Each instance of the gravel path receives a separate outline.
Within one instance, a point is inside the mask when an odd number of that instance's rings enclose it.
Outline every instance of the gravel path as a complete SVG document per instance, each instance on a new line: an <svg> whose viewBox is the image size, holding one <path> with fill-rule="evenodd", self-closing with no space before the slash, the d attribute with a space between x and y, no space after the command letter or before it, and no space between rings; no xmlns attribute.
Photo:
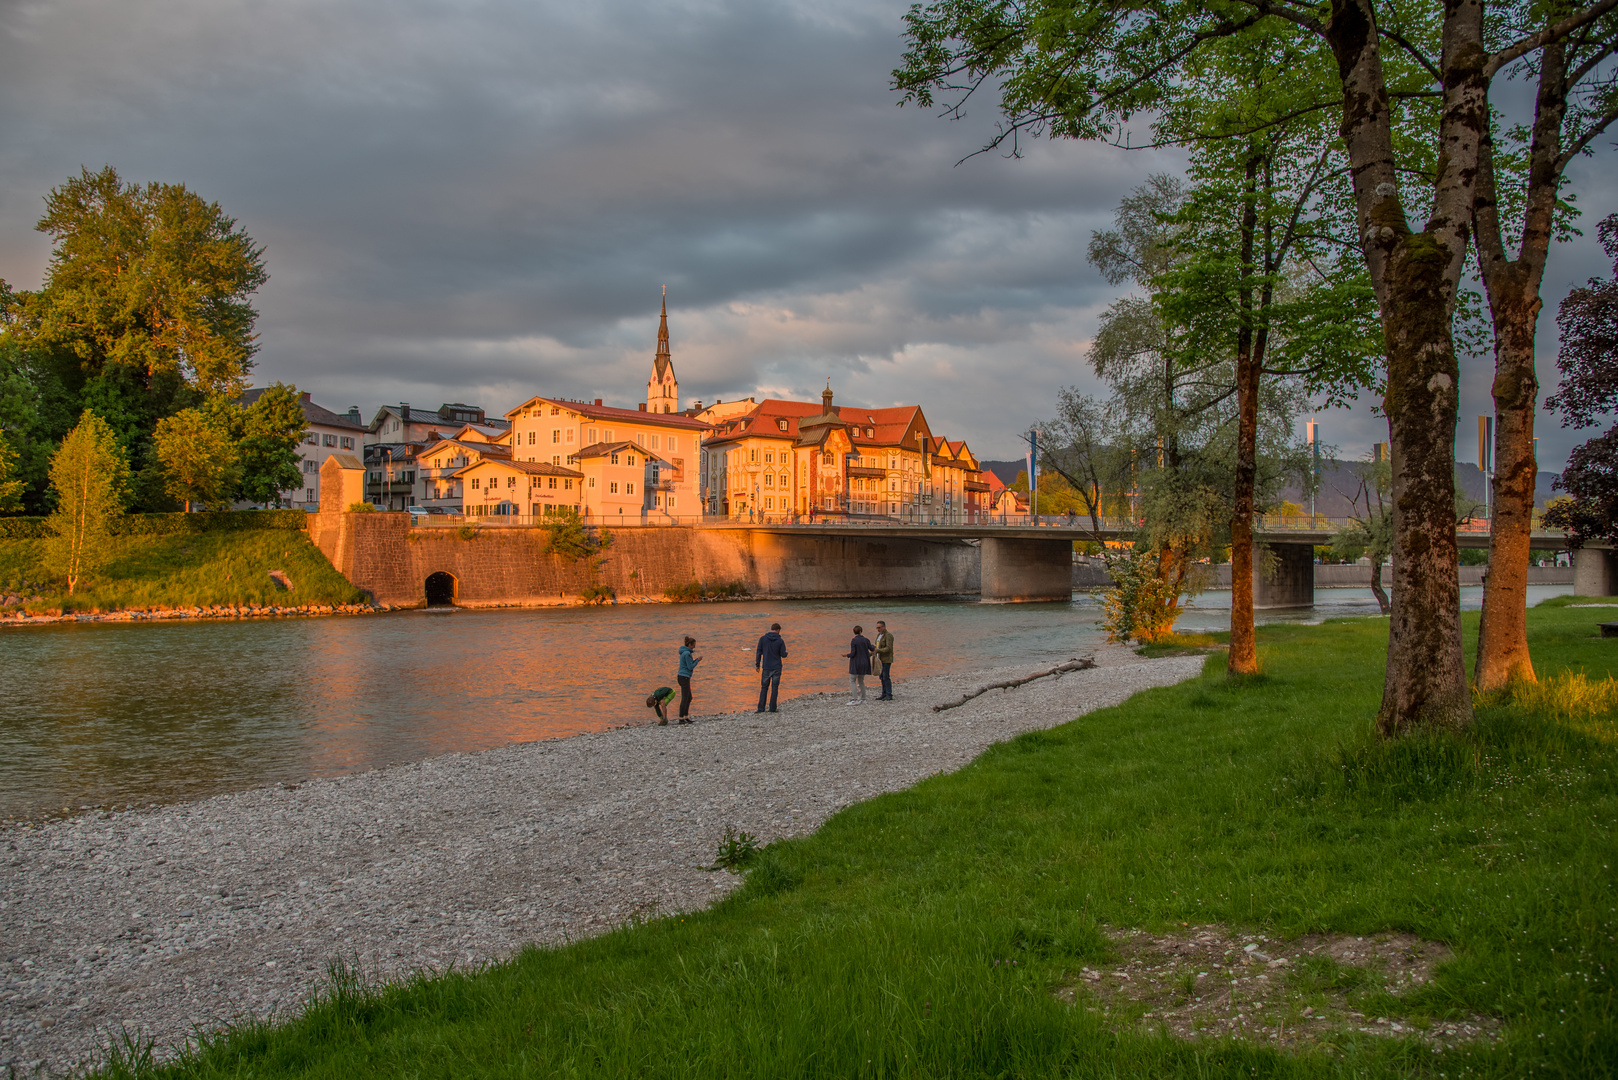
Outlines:
<svg viewBox="0 0 1618 1080"><path fill-rule="evenodd" d="M284 1015L296 1009L339 954L378 978L500 960L526 944L586 936L619 925L635 914L699 908L736 883L731 874L703 872L726 825L769 839L810 832L841 807L966 764L989 745L1196 674L1201 657L1145 661L1122 649L1102 649L1097 668L986 695L938 715L929 708L991 681L1037 669L1003 669L901 682L897 701L847 708L841 695L814 695L783 702L779 715L734 714L700 719L694 726L645 726L443 757L359 775L237 793L196 802L0 830L0 1069L53 1075L84 1066L121 1026L171 1048L193 1031L244 1016Z"/></svg>

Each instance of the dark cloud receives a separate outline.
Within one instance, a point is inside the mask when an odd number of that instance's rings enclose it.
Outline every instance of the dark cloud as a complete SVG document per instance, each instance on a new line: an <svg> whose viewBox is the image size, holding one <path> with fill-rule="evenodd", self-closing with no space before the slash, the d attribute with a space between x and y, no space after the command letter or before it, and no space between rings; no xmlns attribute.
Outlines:
<svg viewBox="0 0 1618 1080"><path fill-rule="evenodd" d="M331 407L469 399L502 409L536 391L637 402L654 342L658 286L669 285L676 364L687 396L814 395L829 376L844 402L921 402L938 429L967 437L984 457L1014 455L1017 431L1049 411L1061 385L1088 382L1083 346L1114 292L1084 262L1085 241L1129 187L1177 158L1077 144L1034 144L1021 161L986 155L955 165L991 132L988 110L954 124L896 105L887 80L899 57L903 0L863 3L728 2L567 4L526 0L283 0L275 5L233 0L18 0L0 7L0 274L24 287L38 282L49 248L31 229L45 192L81 167L113 163L129 178L181 181L227 208L266 248L272 279L262 294L260 378L294 381ZM1603 269L1588 241L1557 255L1555 290ZM1352 450L1376 440L1364 410L1326 418L1328 436ZM1463 404L1487 398L1486 365L1468 366Z"/></svg>

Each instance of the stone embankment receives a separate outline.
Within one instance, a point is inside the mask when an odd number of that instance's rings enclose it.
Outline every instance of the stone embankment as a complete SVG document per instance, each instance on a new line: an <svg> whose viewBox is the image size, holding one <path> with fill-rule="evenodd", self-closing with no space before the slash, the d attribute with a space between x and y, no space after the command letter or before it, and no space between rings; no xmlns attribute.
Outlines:
<svg viewBox="0 0 1618 1080"><path fill-rule="evenodd" d="M239 793L189 804L83 816L0 831L0 1071L57 1073L85 1064L127 1032L169 1054L191 1034L242 1018L295 1013L339 956L374 980L500 961L530 943L556 943L605 931L634 917L695 909L726 893L738 879L705 870L727 826L768 840L810 832L842 807L964 765L992 744L1197 674L1201 656L1146 661L1123 649L1104 648L1097 667L985 695L936 715L931 706L1040 665L914 680L898 686L898 700L849 708L843 695L814 695L783 702L779 713L700 717L693 726L643 726L438 758L370 773Z"/></svg>
<svg viewBox="0 0 1618 1080"><path fill-rule="evenodd" d="M31 614L26 612L0 612L0 626L34 625L71 622L123 622L213 619L239 619L350 614L369 614L403 609L413 605L365 604L334 605L218 605L166 608L123 609L112 611L64 611L56 609Z"/></svg>

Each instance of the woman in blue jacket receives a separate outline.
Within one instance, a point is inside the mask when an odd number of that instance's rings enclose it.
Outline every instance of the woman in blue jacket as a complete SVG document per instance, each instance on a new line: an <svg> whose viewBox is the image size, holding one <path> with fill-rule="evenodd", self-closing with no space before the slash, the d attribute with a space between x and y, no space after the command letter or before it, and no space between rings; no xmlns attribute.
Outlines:
<svg viewBox="0 0 1618 1080"><path fill-rule="evenodd" d="M695 638L687 635L679 652L679 665L677 680L681 690L681 700L678 722L683 725L692 722L689 718L689 709L692 701L691 678L702 658L694 654Z"/></svg>
<svg viewBox="0 0 1618 1080"><path fill-rule="evenodd" d="M862 627L857 625L853 629L854 636L851 642L850 652L844 655L850 660L849 668L851 691L851 699L847 704L852 706L865 703L866 698L865 677L871 673L871 661L873 646L870 640L863 636Z"/></svg>

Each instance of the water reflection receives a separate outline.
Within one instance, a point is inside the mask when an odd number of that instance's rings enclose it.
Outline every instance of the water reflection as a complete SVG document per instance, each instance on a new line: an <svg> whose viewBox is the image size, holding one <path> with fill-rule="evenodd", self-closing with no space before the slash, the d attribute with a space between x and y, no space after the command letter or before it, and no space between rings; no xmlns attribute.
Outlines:
<svg viewBox="0 0 1618 1080"><path fill-rule="evenodd" d="M752 665L754 642L772 621L781 621L790 648L782 695L844 690L849 629L884 618L898 636L898 679L956 670L1066 659L1099 641L1097 602L1081 595L1070 604L988 605L931 601L748 602L710 605L488 611L420 611L368 617L212 623L67 625L0 632L0 818L71 807L178 800L313 776L335 775L436 755L647 722L644 697L656 685L674 685L677 643L690 632L705 658L694 681L698 714L753 707L757 684ZM1268 622L1376 611L1368 592L1321 590L1317 609L1264 614ZM1208 593L1195 600L1180 624L1187 630L1224 628L1229 593ZM1463 601L1476 608L1481 590L1470 589ZM1542 596L1568 591L1545 586Z"/></svg>

